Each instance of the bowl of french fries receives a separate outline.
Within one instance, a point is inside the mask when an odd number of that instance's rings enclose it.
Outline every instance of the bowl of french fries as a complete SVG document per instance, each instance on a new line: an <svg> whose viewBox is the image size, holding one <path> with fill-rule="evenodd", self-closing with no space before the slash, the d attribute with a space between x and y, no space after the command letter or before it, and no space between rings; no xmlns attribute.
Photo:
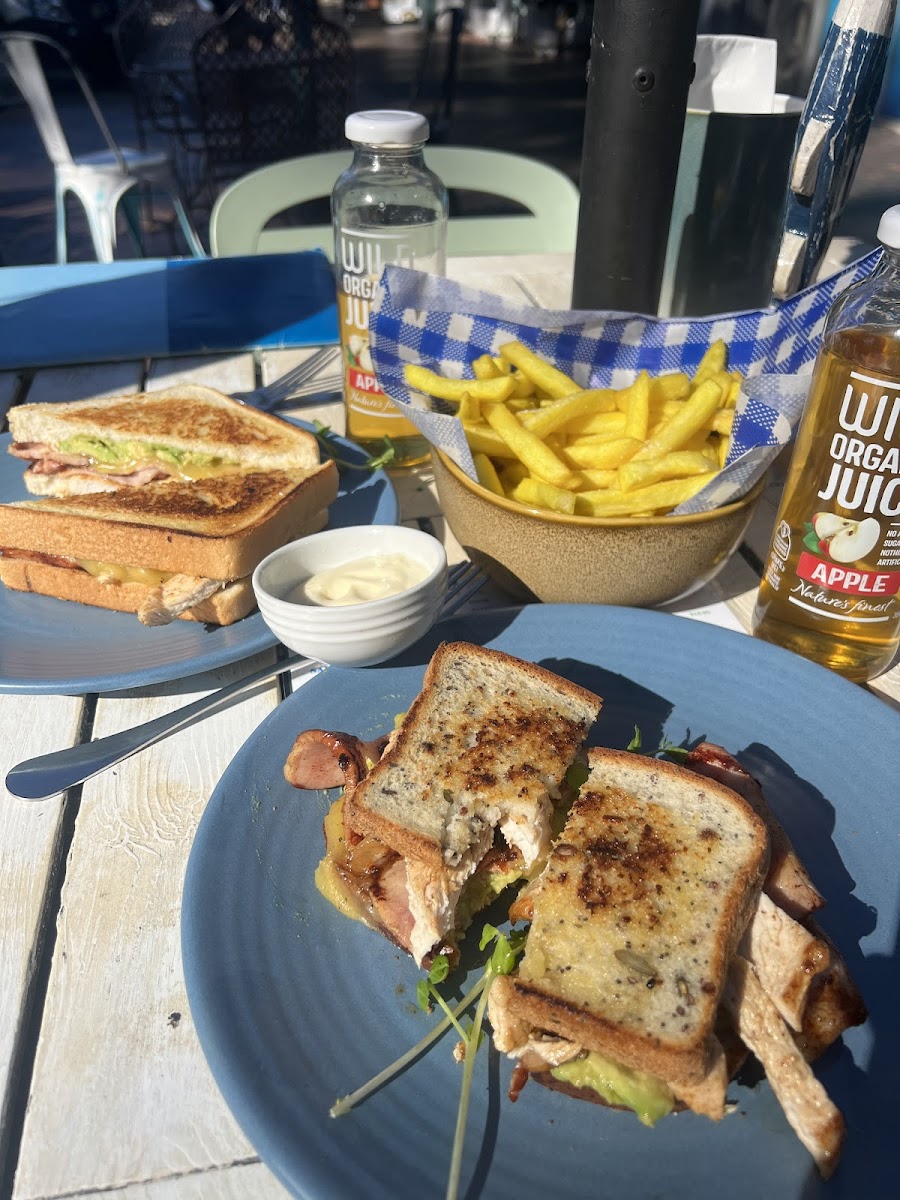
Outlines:
<svg viewBox="0 0 900 1200"><path fill-rule="evenodd" d="M726 462L742 376L728 369L725 343L712 343L694 372L641 373L625 388L585 388L521 342L511 338L495 352L471 360L472 377L447 378L420 364L407 364L403 374L408 388L455 409L475 464L476 482L447 453L436 449L432 459L440 503L451 530L473 559L512 595L550 602L655 605L683 596L711 579L738 545L761 493L763 479L737 501L702 512L673 512L712 483Z"/></svg>

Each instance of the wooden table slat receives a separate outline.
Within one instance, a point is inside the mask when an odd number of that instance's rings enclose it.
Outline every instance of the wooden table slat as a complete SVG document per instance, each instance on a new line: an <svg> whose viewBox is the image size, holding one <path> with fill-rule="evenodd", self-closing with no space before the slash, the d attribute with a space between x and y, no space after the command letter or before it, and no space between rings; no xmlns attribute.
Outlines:
<svg viewBox="0 0 900 1200"><path fill-rule="evenodd" d="M200 816L225 766L278 701L274 684L164 741L85 784L63 890L56 955L53 962L14 1190L17 1200L77 1193L219 1167L254 1155L217 1090L196 1037L185 994L180 955L180 903L186 860ZM268 655L193 679L189 690L180 682L98 699L94 733L101 737L183 706L197 695L250 673L272 658Z"/></svg>
<svg viewBox="0 0 900 1200"><path fill-rule="evenodd" d="M4 914L0 927L0 1108L0 1165L3 1159L15 1089L23 1083L14 1073L25 1026L29 1017L28 998L48 924L53 922L56 913L45 911L48 888L59 858L63 804L61 796L40 804L16 799L0 786L0 913ZM0 780L11 767L22 760L75 743L83 704L80 698L0 695Z"/></svg>

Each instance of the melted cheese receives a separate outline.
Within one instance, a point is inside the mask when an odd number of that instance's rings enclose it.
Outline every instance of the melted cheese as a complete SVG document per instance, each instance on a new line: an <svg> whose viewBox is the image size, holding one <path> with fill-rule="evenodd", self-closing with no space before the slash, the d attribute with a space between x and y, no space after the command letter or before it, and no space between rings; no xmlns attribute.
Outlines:
<svg viewBox="0 0 900 1200"><path fill-rule="evenodd" d="M76 559L78 566L105 584L118 584L135 583L155 587L172 578L173 573L160 571L148 568L132 567L92 560Z"/></svg>

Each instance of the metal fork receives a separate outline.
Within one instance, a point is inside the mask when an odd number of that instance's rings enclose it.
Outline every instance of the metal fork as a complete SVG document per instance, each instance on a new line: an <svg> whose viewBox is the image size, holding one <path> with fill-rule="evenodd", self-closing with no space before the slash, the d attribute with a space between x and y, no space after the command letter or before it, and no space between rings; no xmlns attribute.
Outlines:
<svg viewBox="0 0 900 1200"><path fill-rule="evenodd" d="M130 729L93 741L28 760L13 767L6 776L6 787L11 794L22 799L45 800L92 777L193 723L201 717L217 712L243 693L284 672L324 666L319 660L290 655L282 660L175 711ZM487 582L487 576L471 562L451 567L448 588L439 620L457 611Z"/></svg>
<svg viewBox="0 0 900 1200"><path fill-rule="evenodd" d="M341 349L337 346L327 346L319 349L309 358L272 383L251 391L233 393L233 398L264 411L269 411L288 399L316 392L329 391L340 387L343 379L339 373L332 372L325 377L323 373L326 367L331 367L339 358Z"/></svg>

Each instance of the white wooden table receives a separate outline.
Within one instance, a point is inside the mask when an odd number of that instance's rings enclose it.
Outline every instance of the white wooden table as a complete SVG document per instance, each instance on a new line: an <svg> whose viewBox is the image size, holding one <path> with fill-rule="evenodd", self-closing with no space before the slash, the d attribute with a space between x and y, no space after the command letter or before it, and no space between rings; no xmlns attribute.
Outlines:
<svg viewBox="0 0 900 1200"><path fill-rule="evenodd" d="M279 701L275 684L141 754L67 794L43 803L20 802L4 791L0 805L0 1192L22 1200L114 1194L118 1200L265 1200L286 1195L242 1134L219 1094L198 1044L188 1008L181 969L179 927L181 891L188 852L204 806L233 754ZM74 743L90 732L97 738L165 713L267 661L264 657L192 678L188 692L178 683L92 697L0 695L0 779L20 760ZM42 370L31 379L0 374L0 417L13 402L127 393L190 379L229 391L250 389L255 383L253 358L245 355ZM746 631L778 496L775 488L758 512L744 545L713 584L676 611ZM560 255L529 258L456 261L450 274L478 286L546 307L565 308L569 300L571 262ZM397 478L403 521L428 526L445 541L452 562L465 556L440 517L430 473L426 468ZM267 353L261 364L263 383L277 377L308 351ZM900 704L900 671L897 667L870 686L889 703ZM341 405L302 411L341 429Z"/></svg>

